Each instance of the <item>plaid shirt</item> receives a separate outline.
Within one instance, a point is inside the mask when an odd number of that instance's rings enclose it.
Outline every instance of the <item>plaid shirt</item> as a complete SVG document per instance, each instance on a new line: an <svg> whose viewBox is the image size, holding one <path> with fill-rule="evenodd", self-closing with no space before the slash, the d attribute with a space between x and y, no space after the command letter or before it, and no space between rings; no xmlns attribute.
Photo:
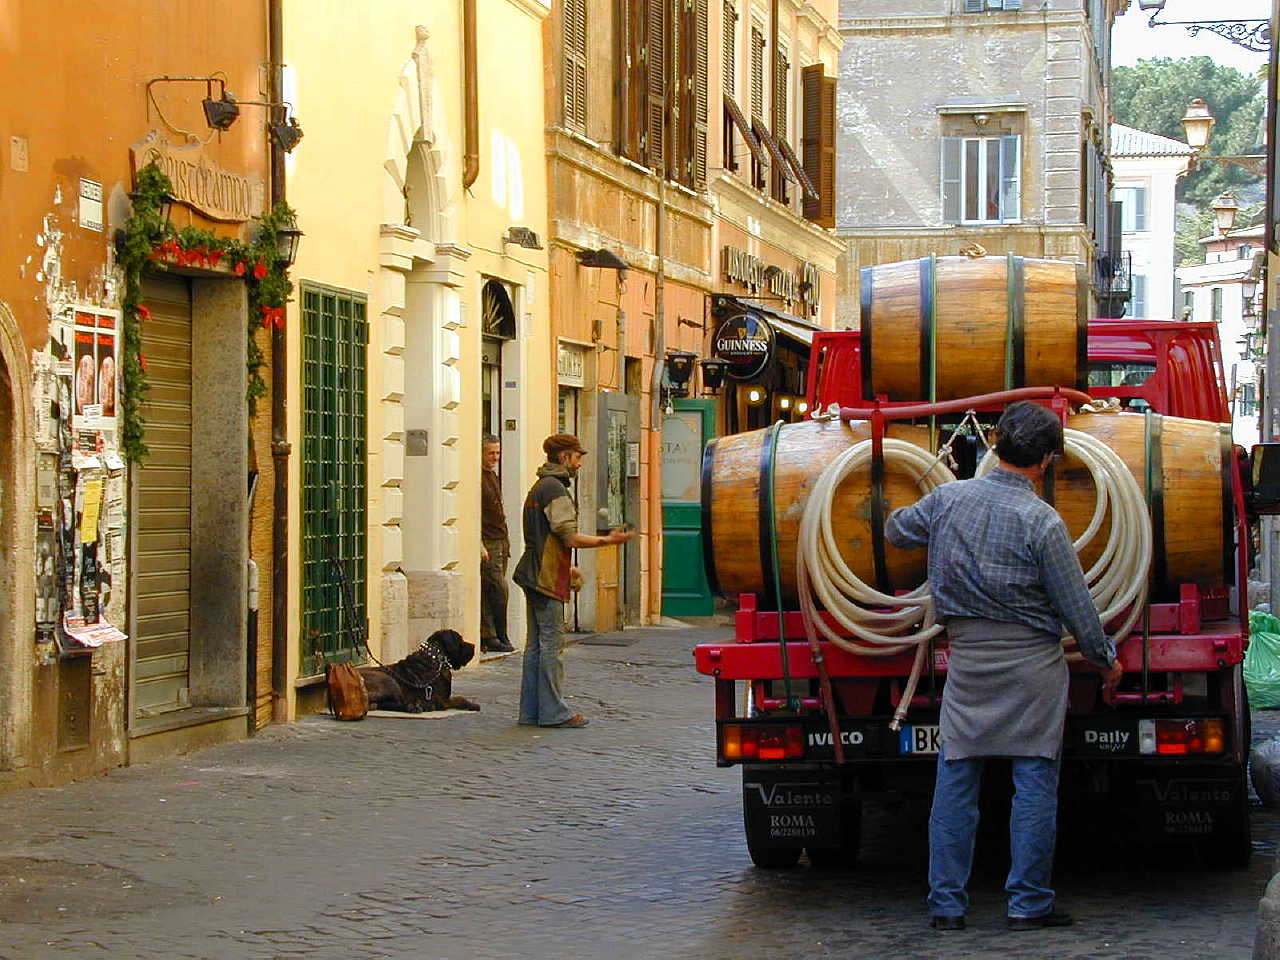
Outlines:
<svg viewBox="0 0 1280 960"><path fill-rule="evenodd" d="M1061 636L1064 625L1076 639L1084 656L1097 666L1108 666L1115 658L1115 647L1105 635L1065 525L1054 508L1039 498L1028 478L999 468L986 477L944 484L911 506L893 511L885 525L888 540L899 548L929 547L928 576L938 618L970 617L1017 623Z"/></svg>

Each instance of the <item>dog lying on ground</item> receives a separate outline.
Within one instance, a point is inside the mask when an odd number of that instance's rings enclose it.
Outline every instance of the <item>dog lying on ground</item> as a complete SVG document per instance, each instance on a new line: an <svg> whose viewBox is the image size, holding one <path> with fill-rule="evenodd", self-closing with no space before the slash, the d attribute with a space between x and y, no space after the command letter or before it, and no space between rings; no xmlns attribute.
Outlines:
<svg viewBox="0 0 1280 960"><path fill-rule="evenodd" d="M422 642L417 650L398 662L384 666L358 668L367 689L370 709L383 709L414 713L446 709L481 710L477 701L451 694L452 670L461 668L474 657L475 647L454 630L439 630Z"/></svg>

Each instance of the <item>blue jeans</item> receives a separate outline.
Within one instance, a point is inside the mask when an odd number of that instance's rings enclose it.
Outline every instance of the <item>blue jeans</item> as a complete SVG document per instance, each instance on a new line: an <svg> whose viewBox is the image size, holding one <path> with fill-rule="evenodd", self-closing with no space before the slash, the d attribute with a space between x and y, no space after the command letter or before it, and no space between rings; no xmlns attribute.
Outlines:
<svg viewBox="0 0 1280 960"><path fill-rule="evenodd" d="M553 726L571 718L575 714L561 697L564 674L561 656L563 638L562 631L561 601L533 591L526 591L528 630L528 639L523 657L519 712L519 723Z"/></svg>
<svg viewBox="0 0 1280 960"><path fill-rule="evenodd" d="M1010 828L1011 866L1006 883L1009 917L1037 917L1050 913L1054 907L1054 892L1049 886L1056 839L1058 787L1060 760L1037 757L1012 757L1014 792ZM984 760L979 758L954 760L945 759L945 745L939 753L937 779L929 825L930 856L928 905L932 916L964 916L970 904L966 888L972 866L976 829L979 817L978 798Z"/></svg>

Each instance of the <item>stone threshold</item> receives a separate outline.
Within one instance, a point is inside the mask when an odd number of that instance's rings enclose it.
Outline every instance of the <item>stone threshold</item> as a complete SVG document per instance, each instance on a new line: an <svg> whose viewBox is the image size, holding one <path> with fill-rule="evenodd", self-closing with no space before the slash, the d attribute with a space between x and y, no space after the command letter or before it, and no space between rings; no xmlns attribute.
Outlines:
<svg viewBox="0 0 1280 960"><path fill-rule="evenodd" d="M240 717L246 717L250 712L247 706L238 707L191 707L136 721L129 728L128 735L130 739L136 739L157 734Z"/></svg>

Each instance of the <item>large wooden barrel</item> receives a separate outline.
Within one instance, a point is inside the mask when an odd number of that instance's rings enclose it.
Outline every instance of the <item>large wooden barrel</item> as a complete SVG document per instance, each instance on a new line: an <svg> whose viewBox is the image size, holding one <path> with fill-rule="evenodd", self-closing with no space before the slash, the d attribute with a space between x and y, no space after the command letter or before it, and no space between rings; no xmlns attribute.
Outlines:
<svg viewBox="0 0 1280 960"><path fill-rule="evenodd" d="M773 568L767 529L769 513L765 495L770 461L772 428L721 437L706 446L702 469L702 495L704 560L711 589L725 596L753 592L772 599ZM871 437L869 423L851 423L807 421L783 426L777 434L773 496L777 520L778 561L784 601L794 605L798 533L807 498L821 471L846 448ZM898 550L872 530L872 486L869 468L853 472L837 490L837 502L832 511L834 532L847 565L864 581L896 589L915 587L925 579L926 552L919 550ZM890 463L886 465L884 484L885 512L915 502L921 494L912 476ZM887 435L927 448L930 440L927 428L892 423ZM877 538L883 546L881 569L877 571Z"/></svg>
<svg viewBox="0 0 1280 960"><path fill-rule="evenodd" d="M1008 256L1002 257L937 257L866 267L861 270L861 353L864 400L884 394L892 401L947 400L1029 385L1085 386L1089 282L1083 263Z"/></svg>
<svg viewBox="0 0 1280 960"><path fill-rule="evenodd" d="M1220 588L1234 581L1233 539L1232 452L1230 425L1152 415L1122 414L1082 414L1071 417L1068 426L1099 439L1121 457L1145 493L1150 462L1150 508L1153 524L1152 601L1176 601L1180 583L1193 583L1204 589ZM773 569L768 536L767 474L769 469L771 429L720 437L707 446L703 459L702 490L704 558L711 589L726 596L750 592L772 599ZM871 437L868 423L808 422L784 425L777 434L773 496L776 513L779 569L784 603L795 604L795 567L799 527L808 496L821 471L843 450ZM898 550L872 531L872 486L869 468L853 472L839 487L832 511L834 531L846 563L865 582L892 590L913 588L926 578L926 550ZM1069 455L1038 490L1060 512L1074 540L1086 529L1095 505L1095 487L1086 465ZM919 487L908 474L888 462L884 482L885 513L920 499ZM891 424L888 435L928 449L930 435L925 427ZM1086 571L1097 560L1111 533L1108 520L1080 557Z"/></svg>
<svg viewBox="0 0 1280 960"><path fill-rule="evenodd" d="M1069 418L1068 426L1099 439L1123 459L1143 491L1147 491L1148 461L1151 467L1149 499L1153 534L1152 601L1175 602L1180 583L1193 583L1203 589L1222 588L1235 580L1231 425L1156 415L1118 414L1081 414ZM1095 488L1087 466L1070 456L1055 467L1050 489L1041 493L1056 506L1074 540L1085 530L1094 510ZM1086 571L1100 555L1109 537L1110 525L1107 521L1080 557Z"/></svg>

